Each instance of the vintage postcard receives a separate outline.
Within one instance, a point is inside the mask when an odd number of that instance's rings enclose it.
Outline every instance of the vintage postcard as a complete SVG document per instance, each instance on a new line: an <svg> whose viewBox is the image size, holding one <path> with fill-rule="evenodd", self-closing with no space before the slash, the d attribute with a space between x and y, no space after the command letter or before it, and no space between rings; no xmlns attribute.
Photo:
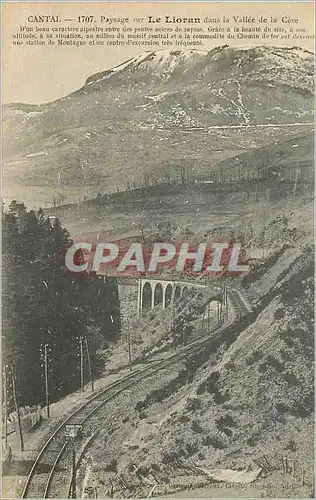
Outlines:
<svg viewBox="0 0 316 500"><path fill-rule="evenodd" d="M2 498L314 498L314 242L313 225L314 181L313 151L314 119L314 2L301 2L6 2L1 3L2 27Z"/></svg>

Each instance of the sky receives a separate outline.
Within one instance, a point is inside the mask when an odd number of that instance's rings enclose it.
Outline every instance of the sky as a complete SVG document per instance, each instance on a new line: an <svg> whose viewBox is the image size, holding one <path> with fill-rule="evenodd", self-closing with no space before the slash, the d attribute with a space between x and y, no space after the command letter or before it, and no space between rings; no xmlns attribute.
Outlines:
<svg viewBox="0 0 316 500"><path fill-rule="evenodd" d="M233 15L243 16L286 17L299 20L298 24L292 22L291 26L306 29L308 34L314 34L314 2L272 3L237 2L213 3L115 3L111 2L101 3L76 2L46 3L5 3L1 4L2 10L2 69L2 103L19 102L37 104L54 100L64 96L81 87L87 78L93 74L110 68L146 50L154 49L138 47L88 46L81 47L33 46L12 46L13 34L20 32L20 26L32 27L36 25L43 27L57 25L50 23L28 23L28 16L58 15L61 21L57 26L90 26L87 24L78 24L77 17L93 15L96 20L95 26L110 26L99 22L100 16L109 17L129 17L131 22L128 26L133 26L133 18L142 17L146 19L143 26L148 26L147 16L171 16L211 18L226 16L231 19ZM293 41L275 40L272 45L298 45L314 52L314 40ZM228 42L215 40L206 42L200 49L208 50ZM233 39L229 45L246 44ZM290 23L284 24L279 23L279 26L289 27ZM263 41L252 41L251 46L255 43L267 43ZM64 19L75 19L71 23Z"/></svg>

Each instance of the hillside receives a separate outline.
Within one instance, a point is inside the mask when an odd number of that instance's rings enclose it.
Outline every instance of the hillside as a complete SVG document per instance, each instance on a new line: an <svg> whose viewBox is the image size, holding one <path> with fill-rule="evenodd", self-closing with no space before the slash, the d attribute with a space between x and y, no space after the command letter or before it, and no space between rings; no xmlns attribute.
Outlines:
<svg viewBox="0 0 316 500"><path fill-rule="evenodd" d="M313 480L313 371L311 367L314 358L313 341L314 274L313 253L306 247L295 259L288 258L286 266L276 283L271 279L279 267L278 259L265 270L264 277L271 284L254 304L258 315L254 323L239 334L234 342L224 342L210 353L193 355L184 362L176 365L159 380L152 380L128 396L119 400L109 408L112 419L100 434L101 444L95 443L89 454L90 466L88 486L96 485L101 496L109 494L111 481L117 486L118 475L127 479L127 484L138 484L137 496L146 498L151 487L157 480L156 495L182 491L182 497L217 496L218 484L211 483L209 473L229 468L237 473L259 471L260 475L254 486L258 495L266 497L310 497ZM246 484L240 485L229 484L230 495L238 497L242 485L242 497L253 497ZM282 471L282 461L286 456L288 474ZM208 486L203 490L194 490L194 484ZM110 434L105 452L102 442ZM301 469L304 469L304 485L301 480Z"/></svg>
<svg viewBox="0 0 316 500"><path fill-rule="evenodd" d="M258 148L254 151L245 152L235 157L224 160L218 163L216 169L222 178L226 176L236 178L239 176L242 178L270 178L281 182L289 179L298 181L302 180L313 182L313 146L314 138L312 133L301 135L280 141L275 141L268 145Z"/></svg>
<svg viewBox="0 0 316 500"><path fill-rule="evenodd" d="M78 91L51 103L36 106L13 104L4 107L4 199L20 198L27 185L29 195L28 204L48 206L95 197L99 192L106 193L178 176L183 166L189 173L209 175L219 162L270 143L304 134L311 130L313 102L313 84L314 58L312 53L297 47L266 47L232 48L223 45L208 52L190 50L146 52L109 70L90 77Z"/></svg>

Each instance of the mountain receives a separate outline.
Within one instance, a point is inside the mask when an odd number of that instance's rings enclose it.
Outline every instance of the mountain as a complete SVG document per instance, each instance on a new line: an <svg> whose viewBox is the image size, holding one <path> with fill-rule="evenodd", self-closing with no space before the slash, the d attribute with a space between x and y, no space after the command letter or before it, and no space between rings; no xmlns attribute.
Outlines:
<svg viewBox="0 0 316 500"><path fill-rule="evenodd" d="M310 181L312 185L314 169L313 168L313 149L314 137L312 133L280 141L274 142L266 146L258 148L254 150L243 153L235 157L231 157L218 163L216 169L220 173L222 177L240 174L241 177L246 178L256 177L256 173L259 178L273 178L280 181L297 179L303 181Z"/></svg>
<svg viewBox="0 0 316 500"><path fill-rule="evenodd" d="M131 93L140 115L148 125L165 126L199 126L268 123L288 123L294 119L307 120L311 113L309 97L313 95L313 54L297 47L289 48L262 47L234 49L224 45L208 52L195 50L181 51L164 50L153 52L146 52L112 69L88 78L84 86L73 95L89 95L96 92Z"/></svg>
<svg viewBox="0 0 316 500"><path fill-rule="evenodd" d="M54 196L58 203L94 196L99 192L111 192L126 186L139 185L145 176L152 176L157 182L163 176L170 176L183 162L200 172L207 173L220 161L286 136L291 137L298 135L298 127L311 129L313 102L314 54L298 47L271 47L261 46L232 48L226 45L209 51L187 50L163 50L142 53L111 69L89 77L81 88L69 95L51 103L35 106L19 104L5 105L3 113L5 170L4 168L5 197L18 197L26 185L30 187L31 200L35 194L40 203L51 204Z"/></svg>

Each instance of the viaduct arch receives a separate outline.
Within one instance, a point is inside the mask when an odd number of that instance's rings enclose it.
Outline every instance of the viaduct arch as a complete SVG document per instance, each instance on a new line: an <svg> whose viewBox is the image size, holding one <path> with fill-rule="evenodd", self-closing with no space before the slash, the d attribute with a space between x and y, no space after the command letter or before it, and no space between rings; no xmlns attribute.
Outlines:
<svg viewBox="0 0 316 500"><path fill-rule="evenodd" d="M167 308L173 303L179 301L181 297L185 296L191 288L192 289L205 288L205 284L166 280L147 278L140 278L138 281L138 317L141 317L143 311L152 309L161 303L163 309Z"/></svg>

